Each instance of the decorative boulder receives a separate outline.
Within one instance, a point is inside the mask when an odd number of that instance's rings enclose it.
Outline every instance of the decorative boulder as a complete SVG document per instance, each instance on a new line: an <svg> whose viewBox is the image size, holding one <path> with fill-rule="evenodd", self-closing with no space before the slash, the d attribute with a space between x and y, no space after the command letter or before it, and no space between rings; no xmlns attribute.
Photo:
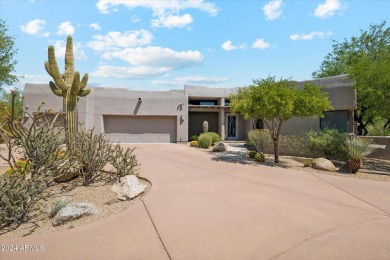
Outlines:
<svg viewBox="0 0 390 260"><path fill-rule="evenodd" d="M94 204L90 203L86 203L80 202L82 203L73 203L66 206L59 211L58 212L54 218L52 222L53 226L58 226L70 221L80 218L87 215L93 215L98 213L98 210Z"/></svg>
<svg viewBox="0 0 390 260"><path fill-rule="evenodd" d="M336 168L332 162L324 158L317 158L312 161L312 167L315 169L326 171L336 171Z"/></svg>
<svg viewBox="0 0 390 260"><path fill-rule="evenodd" d="M121 178L119 183L112 186L111 190L117 194L117 199L122 200L130 200L134 198L145 191L146 187L144 184L139 183L138 178L134 175L128 175Z"/></svg>
<svg viewBox="0 0 390 260"><path fill-rule="evenodd" d="M218 142L214 144L212 151L215 152L223 152L227 150L227 145L225 143L221 142Z"/></svg>
<svg viewBox="0 0 390 260"><path fill-rule="evenodd" d="M62 163L59 167L60 170L54 175L54 181L57 182L65 182L70 180L74 178L79 176L79 166L77 165L72 165L69 161L65 161L67 162Z"/></svg>

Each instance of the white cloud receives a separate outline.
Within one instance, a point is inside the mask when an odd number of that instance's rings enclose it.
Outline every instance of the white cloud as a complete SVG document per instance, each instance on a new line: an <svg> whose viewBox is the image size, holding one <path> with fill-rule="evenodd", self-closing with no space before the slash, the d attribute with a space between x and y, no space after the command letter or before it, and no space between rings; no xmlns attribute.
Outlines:
<svg viewBox="0 0 390 260"><path fill-rule="evenodd" d="M139 47L137 48L128 48L118 51L106 52L103 54L103 58L108 59L116 58L128 62L131 66L127 67L105 66L99 66L93 73L94 76L101 77L132 78L137 78L151 76L157 76L162 75L170 71L198 65L203 61L203 55L198 51L175 51L171 49L154 46L149 46L144 48Z"/></svg>
<svg viewBox="0 0 390 260"><path fill-rule="evenodd" d="M78 42L73 42L73 47L74 57L75 59L84 60L88 60L88 56L86 55L84 51L81 50L82 45ZM66 44L64 41L60 40L55 42L54 46L56 57L65 58Z"/></svg>
<svg viewBox="0 0 390 260"><path fill-rule="evenodd" d="M207 2L204 0L177 0L163 1L149 0L137 1L115 0L99 0L96 6L99 11L106 14L112 11L116 11L116 7L122 5L130 9L140 7L144 8L151 9L153 13L153 15L157 19L151 19L152 27L165 27L169 28L178 27L184 27L189 24L193 21L192 17L188 14L180 15L180 12L187 9L194 9L202 11L214 16L218 14L219 10L213 3Z"/></svg>
<svg viewBox="0 0 390 260"><path fill-rule="evenodd" d="M138 67L128 67L108 66L99 66L90 74L96 77L103 77L122 78L126 78L130 79L137 78L141 78L161 75L168 71L168 69L162 68L155 68L142 66Z"/></svg>
<svg viewBox="0 0 390 260"><path fill-rule="evenodd" d="M319 38L323 38L327 36L331 36L332 34L332 32L319 32L315 31L307 34L301 33L303 34L296 34L290 35L290 39L295 41L298 40L312 40L316 35Z"/></svg>
<svg viewBox="0 0 390 260"><path fill-rule="evenodd" d="M233 45L232 41L228 40L229 41L224 42L221 46L223 50L229 51L237 49L245 49L245 44L241 44L237 46L238 45Z"/></svg>
<svg viewBox="0 0 390 260"><path fill-rule="evenodd" d="M45 37L49 37L50 35L50 33L48 32L46 32L42 35Z"/></svg>
<svg viewBox="0 0 390 260"><path fill-rule="evenodd" d="M24 25L20 26L21 30L29 34L35 35L39 33L43 28L43 25L46 24L46 21L42 19L36 19L34 20L33 20Z"/></svg>
<svg viewBox="0 0 390 260"><path fill-rule="evenodd" d="M345 8L346 7L341 4L340 0L326 0L325 3L318 5L316 9L314 11L314 16L322 18L326 18L334 15L336 12L341 10Z"/></svg>
<svg viewBox="0 0 390 260"><path fill-rule="evenodd" d="M61 35L71 35L75 33L75 29L71 24L69 21L65 21L67 22L63 22L57 27L58 29L56 34Z"/></svg>
<svg viewBox="0 0 390 260"><path fill-rule="evenodd" d="M229 40L229 41L224 42L221 47L225 50L228 51L230 51L233 50L238 48L231 43L233 42Z"/></svg>
<svg viewBox="0 0 390 260"><path fill-rule="evenodd" d="M178 52L168 48L164 48L156 46L149 46L144 48L139 47L137 48L128 48L118 51L106 52L105 55L106 58L117 58L126 61L131 65L153 67L160 68L166 68L169 70L185 67L191 66L199 64L203 61L203 55L198 51L193 51L191 50Z"/></svg>
<svg viewBox="0 0 390 260"><path fill-rule="evenodd" d="M89 27L96 31L100 31L101 30L101 26L99 25L100 24L96 22L96 23L89 24L91 25Z"/></svg>
<svg viewBox="0 0 390 260"><path fill-rule="evenodd" d="M272 46L271 45L271 44L267 42L263 39L258 39L252 44L252 48L266 49Z"/></svg>
<svg viewBox="0 0 390 260"><path fill-rule="evenodd" d="M179 16L175 15L161 16L157 19L155 19L151 20L152 26L153 27L164 27L168 28L179 27L181 28L192 23L193 19L191 15L187 14L183 14L185 15Z"/></svg>
<svg viewBox="0 0 390 260"><path fill-rule="evenodd" d="M154 80L151 82L153 85L160 86L183 86L187 84L214 84L223 83L229 81L229 77L214 77L194 76L188 76L186 77L177 77L172 80Z"/></svg>
<svg viewBox="0 0 390 260"><path fill-rule="evenodd" d="M128 31L124 33L118 32L108 32L107 35L93 35L94 41L88 42L88 47L89 47L97 51L105 51L116 50L119 48L123 48L140 46L151 43L153 36L149 31L145 30L138 30L134 31Z"/></svg>
<svg viewBox="0 0 390 260"><path fill-rule="evenodd" d="M161 1L151 0L137 1L115 0L99 0L96 6L98 10L102 13L109 13L111 9L110 8L122 5L130 9L141 7L151 9L156 16L168 13L178 13L183 10L188 9L196 9L208 13L213 16L218 14L219 10L213 3L207 2L203 0L190 0L182 1L184 0L176 1Z"/></svg>
<svg viewBox="0 0 390 260"><path fill-rule="evenodd" d="M282 0L271 0L271 1L264 5L263 8L264 14L267 20L274 20L280 17L282 13L281 8L282 4Z"/></svg>

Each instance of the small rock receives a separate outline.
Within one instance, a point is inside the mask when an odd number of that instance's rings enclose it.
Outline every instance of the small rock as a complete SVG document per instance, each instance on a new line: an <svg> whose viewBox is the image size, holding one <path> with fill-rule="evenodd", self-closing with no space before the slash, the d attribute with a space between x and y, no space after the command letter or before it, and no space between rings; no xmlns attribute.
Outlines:
<svg viewBox="0 0 390 260"><path fill-rule="evenodd" d="M107 205L111 205L116 203L119 201L115 198L112 198L108 200L103 204Z"/></svg>
<svg viewBox="0 0 390 260"><path fill-rule="evenodd" d="M54 181L57 182L65 182L70 180L74 178L79 176L79 166L77 165L71 165L69 161L66 161L59 166L60 170L54 175Z"/></svg>
<svg viewBox="0 0 390 260"><path fill-rule="evenodd" d="M227 145L225 143L221 142L218 142L214 144L212 151L215 152L223 152L227 150Z"/></svg>
<svg viewBox="0 0 390 260"><path fill-rule="evenodd" d="M327 171L336 171L336 168L332 162L324 158L317 158L312 161L312 167L315 169Z"/></svg>
<svg viewBox="0 0 390 260"><path fill-rule="evenodd" d="M80 218L83 216L97 214L98 210L94 204L90 203L86 203L80 202L82 203L73 203L68 205L60 210L56 215L53 220L53 226L58 226L63 224L66 222Z"/></svg>
<svg viewBox="0 0 390 260"><path fill-rule="evenodd" d="M144 184L139 183L138 178L134 175L128 175L121 178L120 179L120 183L116 184L112 186L111 190L117 194L117 199L122 200L130 200L134 198L145 191L146 187Z"/></svg>

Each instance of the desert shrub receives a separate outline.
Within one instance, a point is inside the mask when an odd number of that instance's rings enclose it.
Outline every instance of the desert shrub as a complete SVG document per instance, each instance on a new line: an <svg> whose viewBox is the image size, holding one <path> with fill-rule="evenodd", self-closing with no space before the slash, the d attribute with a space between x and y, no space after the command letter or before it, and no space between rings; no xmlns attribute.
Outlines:
<svg viewBox="0 0 390 260"><path fill-rule="evenodd" d="M256 153L256 155L254 157L255 161L260 162L265 162L265 158L264 153Z"/></svg>
<svg viewBox="0 0 390 260"><path fill-rule="evenodd" d="M47 197L48 193L45 191L47 186L46 183L45 176L41 175L32 175L30 174L0 174L0 235L7 228L13 228L22 223L34 217L34 213L40 208L39 201ZM25 176L29 175L29 177Z"/></svg>
<svg viewBox="0 0 390 260"><path fill-rule="evenodd" d="M269 130L265 129L258 129L256 130L252 130L248 132L248 137L249 143L253 144L253 145L259 153L260 152L264 152L265 147L271 147L272 145L272 141L271 139Z"/></svg>
<svg viewBox="0 0 390 260"><path fill-rule="evenodd" d="M198 147L198 141L191 141L190 144L191 147Z"/></svg>
<svg viewBox="0 0 390 260"><path fill-rule="evenodd" d="M22 174L30 170L31 166L31 162L28 161L24 159L18 159L13 166L6 169L5 173L7 174L11 174L17 172Z"/></svg>
<svg viewBox="0 0 390 260"><path fill-rule="evenodd" d="M127 148L125 151L119 144L114 147L110 160L111 165L115 168L118 180L122 177L128 175L135 175L137 174L136 167L138 164L136 157L132 152L136 149Z"/></svg>
<svg viewBox="0 0 390 260"><path fill-rule="evenodd" d="M254 158L257 153L257 151L249 151L248 154L250 158Z"/></svg>
<svg viewBox="0 0 390 260"><path fill-rule="evenodd" d="M49 217L54 217L58 212L59 211L67 205L67 200L59 198L59 199L54 200L52 204L50 206L48 210Z"/></svg>
<svg viewBox="0 0 390 260"><path fill-rule="evenodd" d="M324 156L329 159L346 160L347 158L347 154L343 148L346 139L348 134L340 132L334 129L326 129L319 131L310 131L307 133L308 149L312 152L314 156Z"/></svg>
<svg viewBox="0 0 390 260"><path fill-rule="evenodd" d="M342 148L344 149L348 156L348 159L359 160L363 159L376 150L373 146L372 148L373 140L372 138L357 137L353 136L347 138Z"/></svg>
<svg viewBox="0 0 390 260"><path fill-rule="evenodd" d="M199 136L198 143L198 147L202 148L206 148L206 149L210 147L212 144L212 137L208 134L202 134Z"/></svg>
<svg viewBox="0 0 390 260"><path fill-rule="evenodd" d="M303 155L308 153L308 143L307 136L305 135L281 135L280 138L280 149L283 149L284 151L288 151L294 154L295 155Z"/></svg>
<svg viewBox="0 0 390 260"><path fill-rule="evenodd" d="M221 141L221 137L219 136L220 135L214 132L208 132L206 133L205 134L210 136L212 140L212 145L219 141Z"/></svg>
<svg viewBox="0 0 390 260"><path fill-rule="evenodd" d="M390 136L390 128L384 128L383 126L385 125L386 121L387 120L380 118L382 119L377 119L373 125L368 125L367 127L368 135L373 136Z"/></svg>
<svg viewBox="0 0 390 260"><path fill-rule="evenodd" d="M76 136L76 141L74 151L72 151L75 160L80 167L80 174L82 178L83 185L87 186L96 180L102 177L102 170L106 164L110 161L112 151L112 147L109 141L102 133L95 135L91 129L87 131L79 131Z"/></svg>
<svg viewBox="0 0 390 260"><path fill-rule="evenodd" d="M190 137L190 141L197 141L198 139L198 135L193 135Z"/></svg>

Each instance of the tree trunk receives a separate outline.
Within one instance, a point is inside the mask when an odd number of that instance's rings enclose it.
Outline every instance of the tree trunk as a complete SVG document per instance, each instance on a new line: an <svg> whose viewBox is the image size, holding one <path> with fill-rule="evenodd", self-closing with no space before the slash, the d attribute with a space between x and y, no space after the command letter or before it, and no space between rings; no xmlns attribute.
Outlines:
<svg viewBox="0 0 390 260"><path fill-rule="evenodd" d="M341 172L350 173L357 173L360 168L361 168L362 164L362 160L358 159L349 159L340 169Z"/></svg>
<svg viewBox="0 0 390 260"><path fill-rule="evenodd" d="M275 163L279 163L279 153L278 142L275 142L274 140L274 153Z"/></svg>

